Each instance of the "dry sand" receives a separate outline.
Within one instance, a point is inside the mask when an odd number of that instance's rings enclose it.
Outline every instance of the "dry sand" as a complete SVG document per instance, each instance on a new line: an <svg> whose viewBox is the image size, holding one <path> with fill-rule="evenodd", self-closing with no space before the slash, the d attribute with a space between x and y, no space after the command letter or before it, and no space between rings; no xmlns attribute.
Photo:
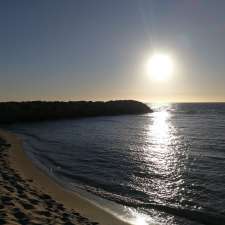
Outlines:
<svg viewBox="0 0 225 225"><path fill-rule="evenodd" d="M78 194L72 193L65 190L61 186L51 179L42 171L35 166L27 157L22 148L22 141L16 136L8 132L0 130L0 137L7 142L0 140L0 220L0 224L67 224L65 225L73 224L92 225L96 224L105 225L128 225L128 223L122 221L112 214L102 208L98 207L93 203L87 199L83 198Z"/></svg>

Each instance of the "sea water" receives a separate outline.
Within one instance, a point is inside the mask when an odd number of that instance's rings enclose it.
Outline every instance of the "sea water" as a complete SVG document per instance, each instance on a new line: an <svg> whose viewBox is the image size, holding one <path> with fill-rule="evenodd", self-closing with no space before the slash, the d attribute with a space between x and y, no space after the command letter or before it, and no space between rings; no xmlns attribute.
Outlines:
<svg viewBox="0 0 225 225"><path fill-rule="evenodd" d="M102 205L124 210L124 214L132 219L134 224L140 225L153 224L183 225L208 224L212 225L225 224L225 104L213 103L183 104L148 104L155 112L142 115L131 115L100 117L69 120L16 124L9 126L8 129L18 134L23 138L25 151L34 162L67 188L73 191L82 190L94 197L92 199ZM120 204L118 208L112 204Z"/></svg>

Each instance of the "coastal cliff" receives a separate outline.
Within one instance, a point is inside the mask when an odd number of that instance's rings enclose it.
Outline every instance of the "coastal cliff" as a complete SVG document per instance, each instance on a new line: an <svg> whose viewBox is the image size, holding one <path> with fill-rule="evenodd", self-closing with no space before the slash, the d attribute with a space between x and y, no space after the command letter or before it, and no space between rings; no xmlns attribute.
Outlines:
<svg viewBox="0 0 225 225"><path fill-rule="evenodd" d="M4 123L25 122L32 121L51 120L75 118L83 117L106 116L118 115L133 114L141 114L153 112L148 106L143 103L137 101L131 100L119 100L117 101L100 102L84 101L56 102L37 101L27 102L4 102L0 103L0 123Z"/></svg>

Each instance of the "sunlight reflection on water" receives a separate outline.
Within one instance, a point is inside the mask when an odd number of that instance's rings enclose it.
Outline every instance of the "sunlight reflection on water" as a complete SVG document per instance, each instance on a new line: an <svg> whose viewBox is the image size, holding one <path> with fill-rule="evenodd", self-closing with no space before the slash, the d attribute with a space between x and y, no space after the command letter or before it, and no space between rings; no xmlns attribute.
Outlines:
<svg viewBox="0 0 225 225"><path fill-rule="evenodd" d="M157 175L160 178L154 177L154 179L144 177L149 182L143 182L145 185L142 186L142 191L148 193L151 197L145 201L156 202L160 204L165 204L165 199L169 200L175 198L179 195L180 185L182 182L182 178L179 172L179 168L181 164L179 157L179 152L176 147L180 141L175 128L171 119L172 116L169 110L171 106L167 105L163 105L161 109L152 113L149 117L149 122L146 126L145 131L145 144L143 149L138 153L141 155L143 164L145 169L149 168L148 169L150 176L153 174ZM138 214L134 215L133 223L136 225L163 224L161 220L159 222L157 212L154 217L150 218L149 216L145 217L145 215ZM139 182L139 178L136 177L136 182ZM144 175L148 177L148 173ZM171 220L170 224L174 223ZM138 157L135 154L134 157Z"/></svg>
<svg viewBox="0 0 225 225"><path fill-rule="evenodd" d="M127 221L128 221L133 225L159 225L156 221L149 216L145 214L143 214L131 208L127 208L127 209L129 212L129 216Z"/></svg>
<svg viewBox="0 0 225 225"><path fill-rule="evenodd" d="M155 184L157 188L157 194L163 196L163 198L166 196L171 197L175 197L178 193L178 189L172 188L173 178L177 180L179 176L179 171L178 167L180 166L179 153L176 148L179 144L179 138L177 134L176 135L176 130L172 123L171 114L168 109L170 108L168 104L164 109L158 112L153 113L152 118L153 122L149 127L148 138L154 144L147 150L151 151L151 157L150 161L154 164L154 170L159 174L163 176L170 176L172 179L161 179Z"/></svg>
<svg viewBox="0 0 225 225"><path fill-rule="evenodd" d="M135 220L135 224L140 225L148 225L148 223L147 223L145 218L143 217L137 217Z"/></svg>
<svg viewBox="0 0 225 225"><path fill-rule="evenodd" d="M154 174L158 176L158 180L155 176L154 181L149 183L146 189L149 193L151 193L149 201L155 201L157 198L157 202L161 204L165 204L165 200L170 202L170 200L178 197L183 181L182 175L180 172L183 162L180 156L182 155L179 148L180 138L173 123L171 112L169 110L171 106L167 105L164 108L151 114L149 123L146 128L147 132L146 139L146 143L143 155L143 161L147 166L149 170L149 174Z"/></svg>
<svg viewBox="0 0 225 225"><path fill-rule="evenodd" d="M161 111L163 112L158 112L154 113L153 118L153 125L150 127L149 138L151 138L154 140L156 140L158 145L168 145L169 138L170 136L170 132L169 132L171 128L169 122L168 118L170 117L170 113L166 111Z"/></svg>

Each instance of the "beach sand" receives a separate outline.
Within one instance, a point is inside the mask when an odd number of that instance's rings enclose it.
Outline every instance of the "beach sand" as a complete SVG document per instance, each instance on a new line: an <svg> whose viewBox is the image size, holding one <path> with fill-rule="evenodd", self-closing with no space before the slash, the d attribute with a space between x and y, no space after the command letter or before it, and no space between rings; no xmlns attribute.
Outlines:
<svg viewBox="0 0 225 225"><path fill-rule="evenodd" d="M42 171L35 166L28 158L22 148L22 142L17 136L6 131L0 130L0 202L0 224L67 224L65 225L73 224L92 225L96 224L105 225L126 225L130 224L121 220L103 208L97 206L87 199L83 198L78 194L67 191L49 177Z"/></svg>

